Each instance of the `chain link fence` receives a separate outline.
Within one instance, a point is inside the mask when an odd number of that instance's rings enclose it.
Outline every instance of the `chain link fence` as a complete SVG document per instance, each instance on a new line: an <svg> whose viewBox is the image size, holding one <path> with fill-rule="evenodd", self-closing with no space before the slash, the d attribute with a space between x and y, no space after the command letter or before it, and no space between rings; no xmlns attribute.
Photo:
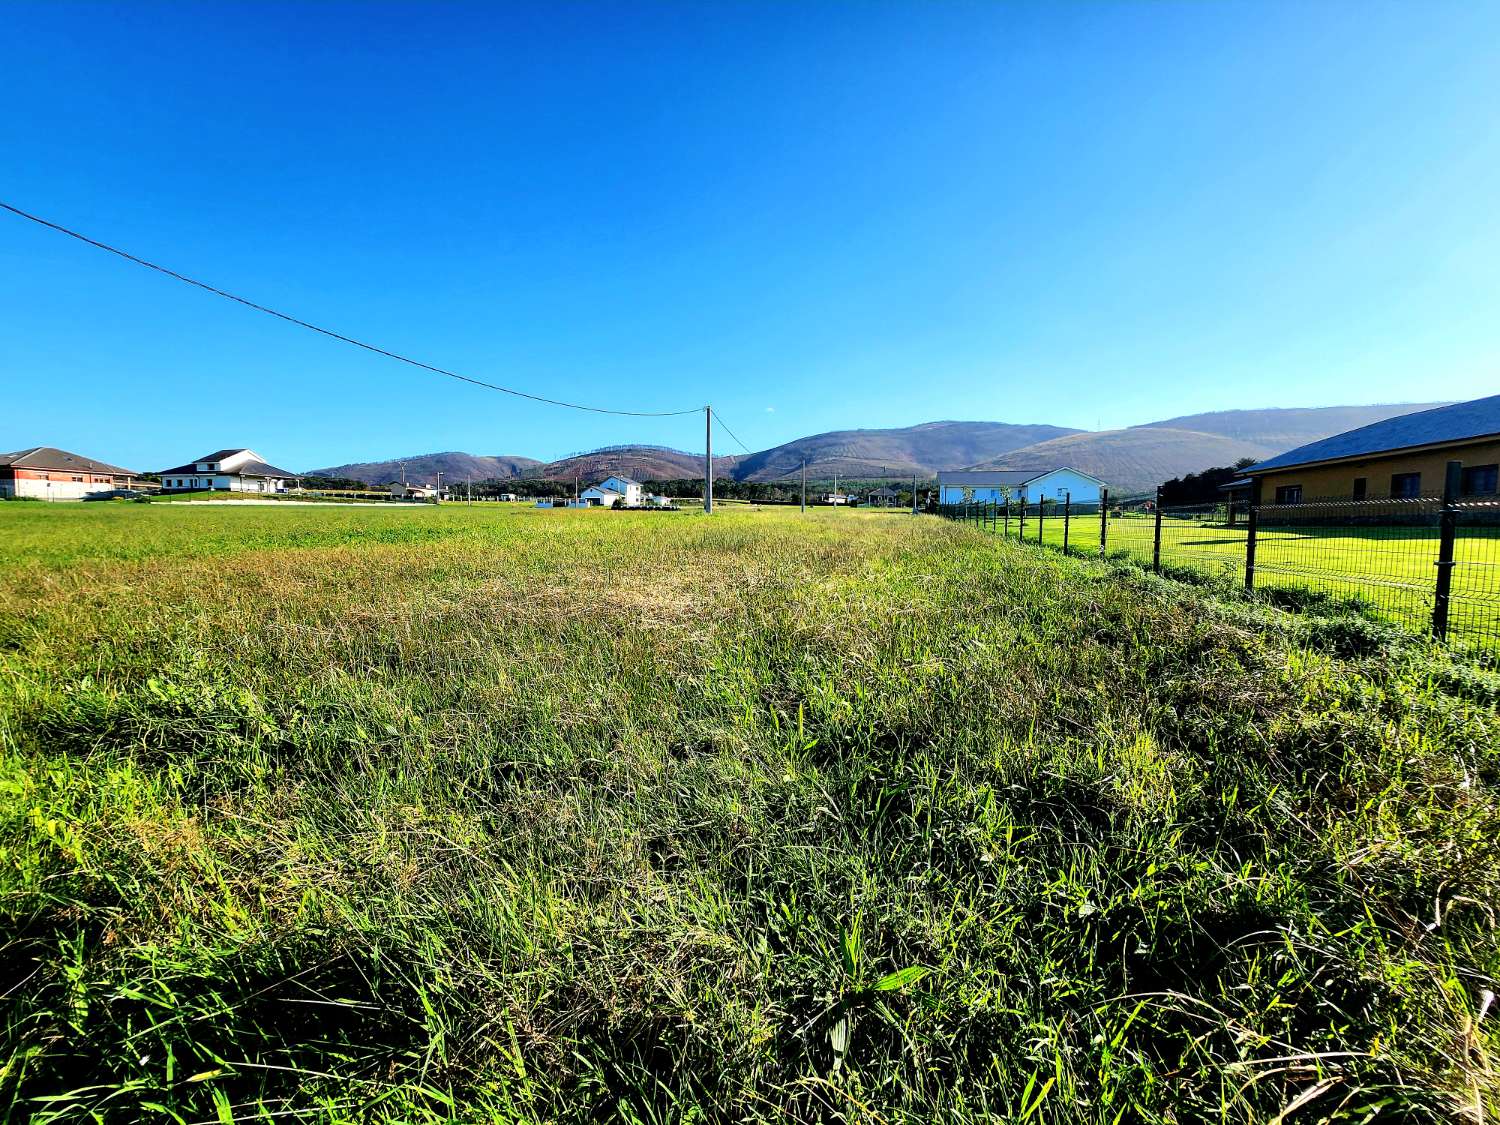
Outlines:
<svg viewBox="0 0 1500 1125"><path fill-rule="evenodd" d="M1222 503L1169 507L1148 501L1120 504L1074 504L1070 500L941 506L938 513L974 524L993 534L1079 554L1131 560L1162 573L1188 571L1238 582L1251 589L1319 595L1362 608L1405 628L1481 649L1489 659L1500 659L1500 496L1462 497L1451 478L1442 495L1370 500L1324 499L1285 504Z"/></svg>

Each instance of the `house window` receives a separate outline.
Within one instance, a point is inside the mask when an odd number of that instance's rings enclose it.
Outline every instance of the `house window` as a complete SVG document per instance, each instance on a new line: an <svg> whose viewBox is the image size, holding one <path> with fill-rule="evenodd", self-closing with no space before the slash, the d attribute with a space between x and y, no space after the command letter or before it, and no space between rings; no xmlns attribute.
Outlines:
<svg viewBox="0 0 1500 1125"><path fill-rule="evenodd" d="M1461 477L1461 494L1465 496L1490 495L1497 493L1497 483L1500 483L1500 465L1491 464L1464 468Z"/></svg>
<svg viewBox="0 0 1500 1125"><path fill-rule="evenodd" d="M1353 483L1353 500L1364 500L1367 496L1367 478L1363 477L1357 477Z"/></svg>
<svg viewBox="0 0 1500 1125"><path fill-rule="evenodd" d="M1275 496L1275 503L1279 505L1300 503L1302 499L1302 485L1297 485L1277 486Z"/></svg>
<svg viewBox="0 0 1500 1125"><path fill-rule="evenodd" d="M1391 478L1391 490L1390 494L1392 498L1415 498L1420 495L1421 485L1421 474L1417 472L1393 474Z"/></svg>

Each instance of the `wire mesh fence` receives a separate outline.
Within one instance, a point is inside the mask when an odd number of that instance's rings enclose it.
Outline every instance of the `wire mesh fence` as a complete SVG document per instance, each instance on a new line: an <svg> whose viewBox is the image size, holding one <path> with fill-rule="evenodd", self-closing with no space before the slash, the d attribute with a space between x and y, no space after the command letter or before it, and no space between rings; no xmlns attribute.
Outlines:
<svg viewBox="0 0 1500 1125"><path fill-rule="evenodd" d="M1191 571L1242 583L1254 589L1319 595L1362 608L1402 627L1478 648L1488 660L1500 659L1500 496L1458 497L1451 488L1441 495L1369 500L1329 499L1283 504L1220 503L1166 508L1148 501L1125 505L1075 504L1069 500L941 506L940 515L967 521L993 534L1079 554L1130 560L1160 572Z"/></svg>

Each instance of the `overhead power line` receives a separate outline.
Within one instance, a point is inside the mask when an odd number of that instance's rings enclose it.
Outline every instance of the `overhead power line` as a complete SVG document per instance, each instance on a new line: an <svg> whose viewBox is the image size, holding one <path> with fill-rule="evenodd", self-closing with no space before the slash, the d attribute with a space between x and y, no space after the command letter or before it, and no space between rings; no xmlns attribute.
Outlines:
<svg viewBox="0 0 1500 1125"><path fill-rule="evenodd" d="M319 326L221 289L23 210L1 200L0 207L22 218L187 284L305 329L411 366L466 383L539 403L599 414L639 417L672 417L698 413L704 409L700 406L683 410L654 412L622 410L571 402L530 393L475 378L417 360Z"/></svg>
<svg viewBox="0 0 1500 1125"><path fill-rule="evenodd" d="M721 413L716 407L713 412L715 418L718 422L719 426L744 450L747 455L753 455L753 451L730 429L724 421Z"/></svg>

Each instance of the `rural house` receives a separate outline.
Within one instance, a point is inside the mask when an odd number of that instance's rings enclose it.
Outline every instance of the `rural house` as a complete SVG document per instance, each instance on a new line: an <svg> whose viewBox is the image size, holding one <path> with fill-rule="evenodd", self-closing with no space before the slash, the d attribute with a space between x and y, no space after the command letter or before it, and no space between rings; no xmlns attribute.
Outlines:
<svg viewBox="0 0 1500 1125"><path fill-rule="evenodd" d="M1257 503L1288 504L1317 499L1403 499L1442 495L1447 461L1462 462L1460 493L1466 496L1494 496L1497 492L1497 470L1500 466L1500 394L1475 400L1399 416L1316 441L1246 468Z"/></svg>
<svg viewBox="0 0 1500 1125"><path fill-rule="evenodd" d="M133 487L138 483L136 472L53 447L33 447L20 451L0 454L0 498L34 498L46 500L75 500L116 489Z"/></svg>
<svg viewBox="0 0 1500 1125"><path fill-rule="evenodd" d="M612 507L617 505L621 507L641 507L643 499L643 489L640 483L632 479L617 475L612 475L580 492L580 499L586 501L592 506Z"/></svg>
<svg viewBox="0 0 1500 1125"><path fill-rule="evenodd" d="M164 492L204 491L208 490L255 493L278 493L286 490L289 482L296 487L296 475L268 464L253 449L221 449L184 465L161 471L162 487Z"/></svg>
<svg viewBox="0 0 1500 1125"><path fill-rule="evenodd" d="M1075 503L1098 503L1106 483L1094 476L1072 468L1056 468L944 471L938 473L939 503L946 505L968 503L1003 503L1009 499L1024 503L1038 503L1044 500L1062 501L1067 496Z"/></svg>
<svg viewBox="0 0 1500 1125"><path fill-rule="evenodd" d="M390 482L389 487L392 498L398 500L439 501L448 499L448 490L444 488L438 488L428 484L396 482Z"/></svg>

